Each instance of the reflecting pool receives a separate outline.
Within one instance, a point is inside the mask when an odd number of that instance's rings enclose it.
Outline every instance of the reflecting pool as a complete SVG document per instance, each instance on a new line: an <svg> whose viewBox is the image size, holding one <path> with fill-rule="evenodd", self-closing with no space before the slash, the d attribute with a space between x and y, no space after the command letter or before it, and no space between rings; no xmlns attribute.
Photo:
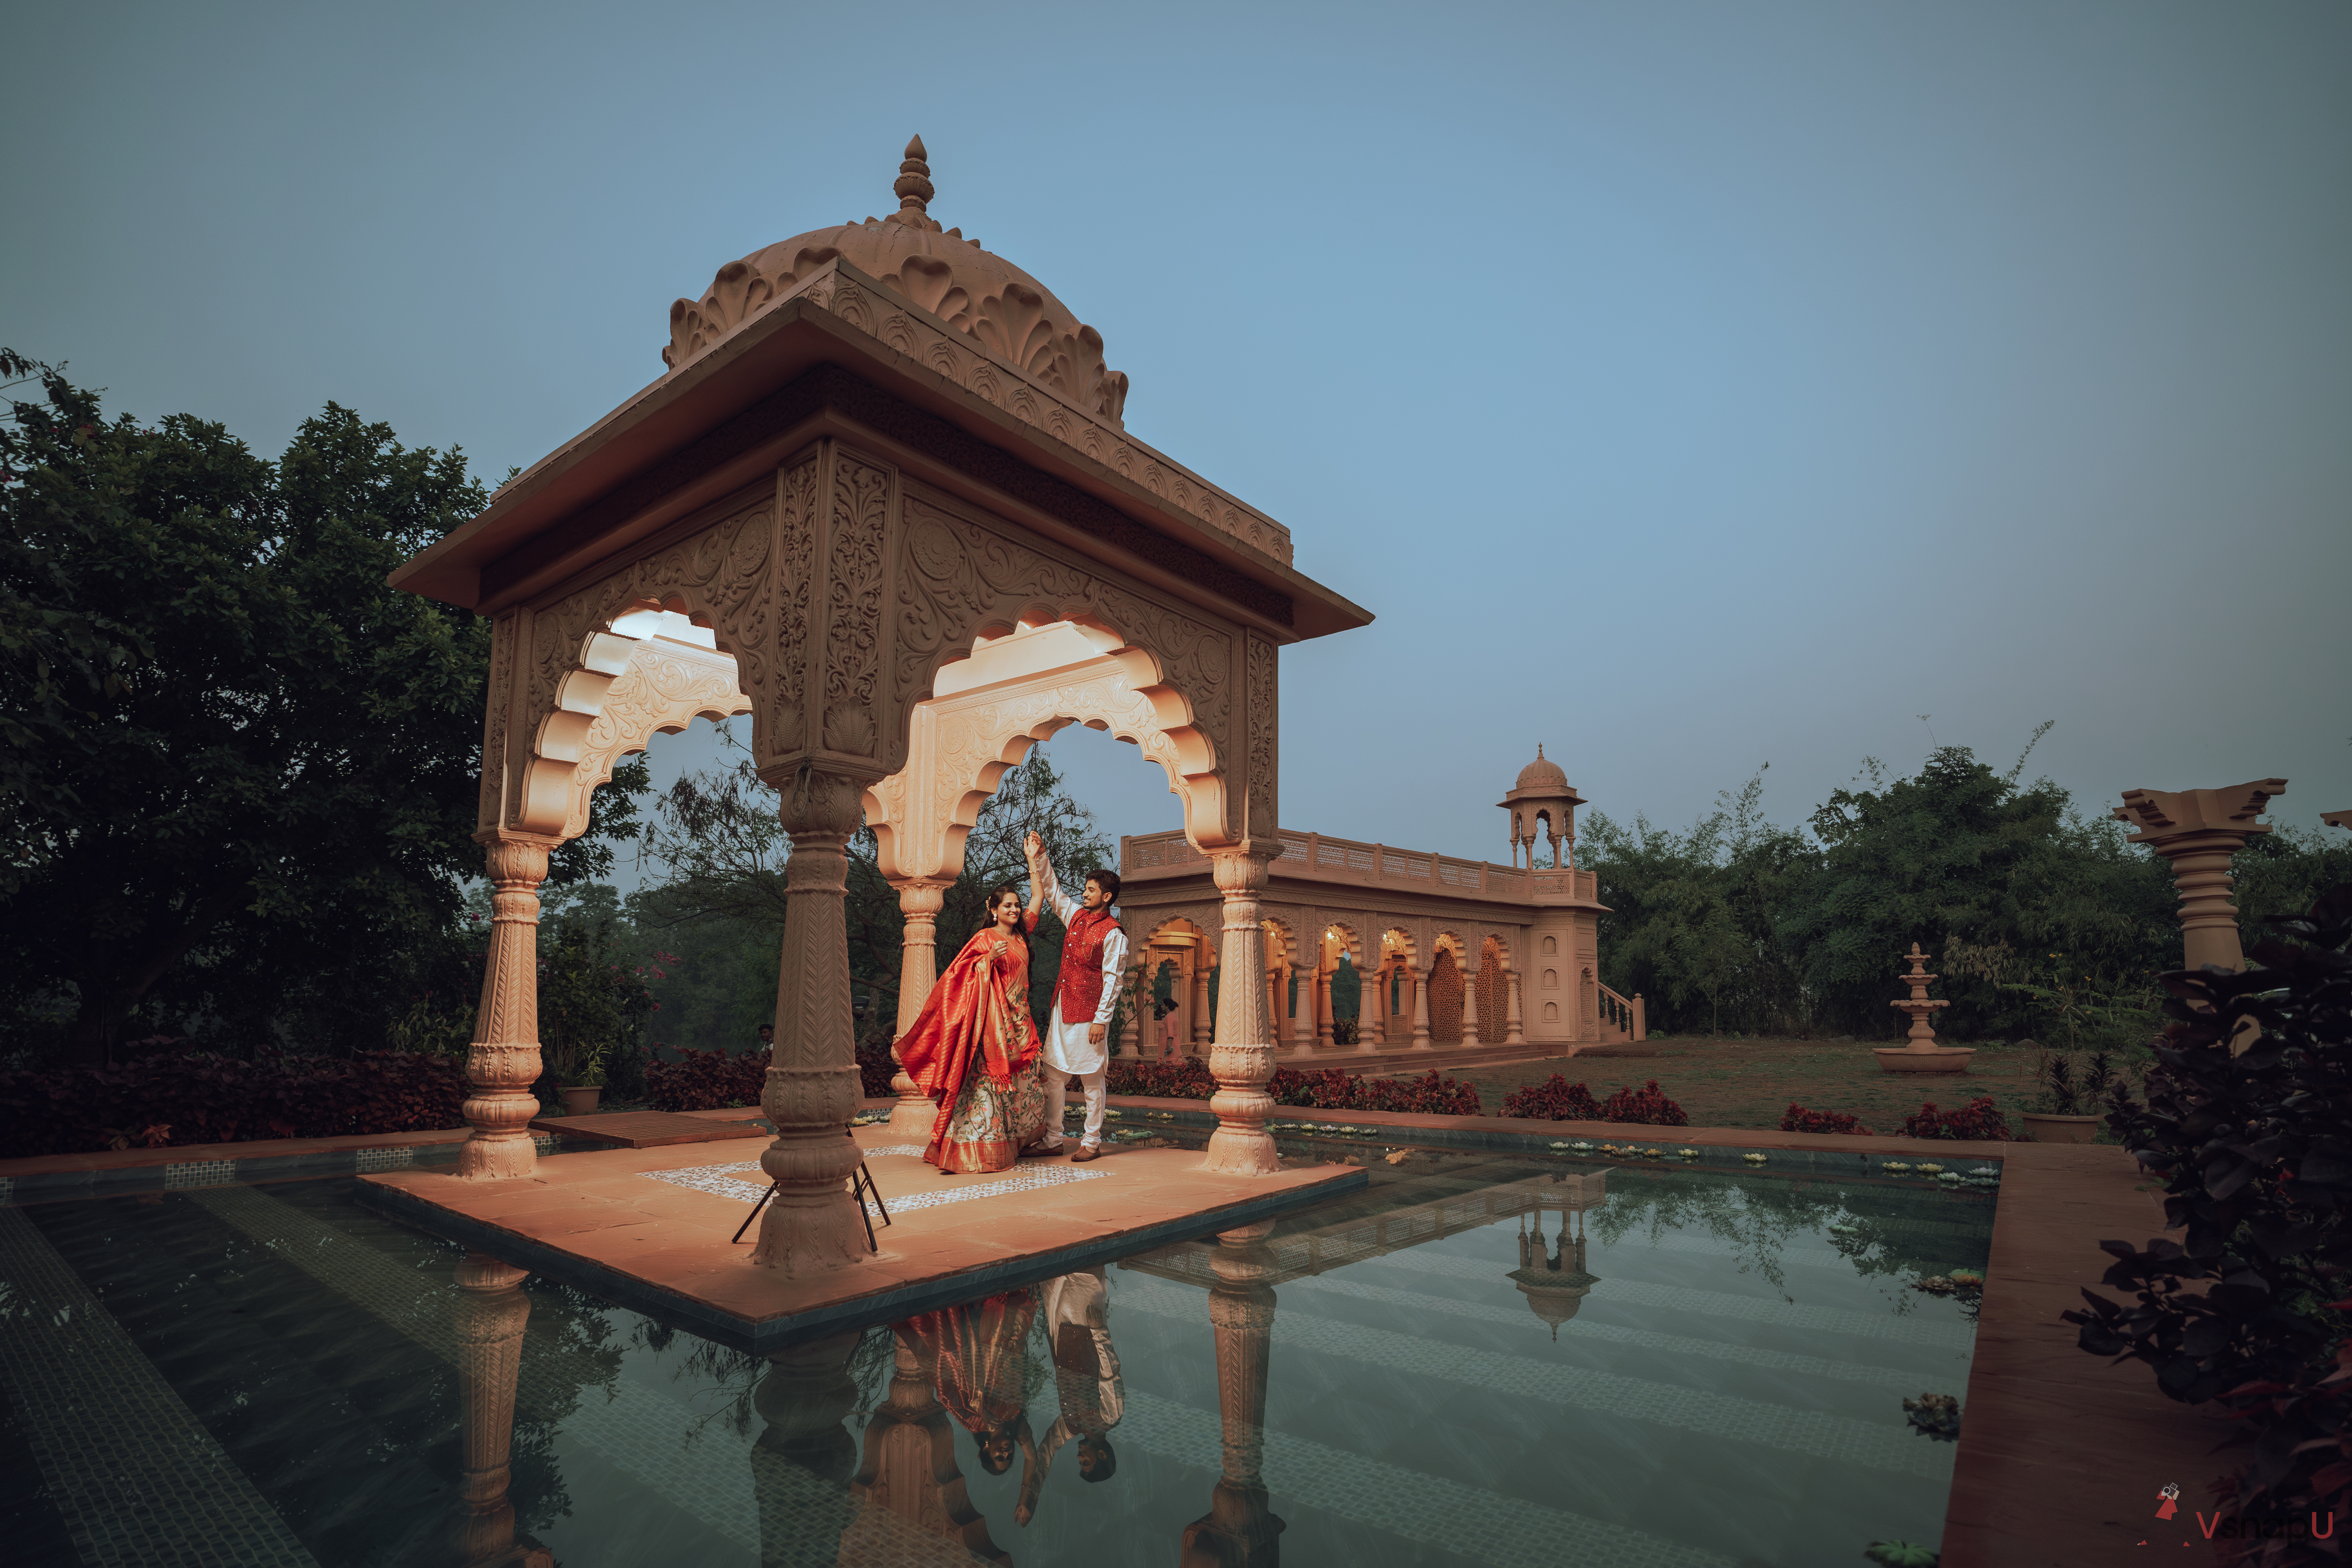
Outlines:
<svg viewBox="0 0 2352 1568"><path fill-rule="evenodd" d="M755 1357L383 1218L342 1178L0 1208L0 1518L15 1563L492 1564L1014 1563L1790 1565L1855 1563L1873 1540L1938 1543L1956 1446L1907 1425L1904 1399L1967 1392L1975 1297L1916 1287L1985 1268L1994 1198L1916 1182L1779 1176L1475 1151L1371 1151L1370 1188L1286 1217Z"/></svg>

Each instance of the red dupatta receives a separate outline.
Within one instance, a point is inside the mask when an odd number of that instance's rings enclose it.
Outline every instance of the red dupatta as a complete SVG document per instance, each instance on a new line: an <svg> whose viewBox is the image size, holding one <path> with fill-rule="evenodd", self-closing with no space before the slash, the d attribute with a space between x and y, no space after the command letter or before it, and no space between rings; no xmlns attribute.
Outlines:
<svg viewBox="0 0 2352 1568"><path fill-rule="evenodd" d="M898 1042L899 1058L909 1078L939 1109L932 1139L939 1142L971 1073L977 1065L999 1088L1010 1089L1015 1075L1027 1069L1037 1058L1041 1046L1027 1005L1029 961L1025 938L992 922L968 942L930 992L916 1021Z"/></svg>

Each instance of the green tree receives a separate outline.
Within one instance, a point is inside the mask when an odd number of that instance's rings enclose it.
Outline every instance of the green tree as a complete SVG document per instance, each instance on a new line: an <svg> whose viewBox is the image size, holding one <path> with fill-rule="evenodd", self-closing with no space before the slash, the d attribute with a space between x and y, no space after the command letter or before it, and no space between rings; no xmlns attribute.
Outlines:
<svg viewBox="0 0 2352 1568"><path fill-rule="evenodd" d="M272 464L211 422L177 415L152 426L102 414L99 395L11 354L5 367L38 379L41 399L12 402L0 433L0 646L5 656L5 924L15 1005L63 1011L75 1059L109 1060L135 1013L204 1020L307 1043L375 1044L395 997L452 934L463 881L480 869L472 833L488 627L475 616L387 587L391 568L479 510L487 499L458 452L402 447L389 429L330 403ZM573 877L610 856L601 841L626 831L625 795L558 870Z"/></svg>
<svg viewBox="0 0 2352 1568"><path fill-rule="evenodd" d="M698 945L686 931L725 921L736 943L760 940L767 954L762 1018L773 1011L776 951L783 921L789 842L779 819L775 792L760 778L747 758L724 768L685 775L656 801L641 848L658 879L632 898L631 909L641 928L679 944L681 972L696 974ZM946 891L936 926L935 962L942 970L982 923L985 892L1002 882L1026 885L1024 836L1037 831L1066 889L1076 890L1088 868L1111 866L1113 851L1087 809L1069 797L1042 746L1003 775L965 838L963 871ZM850 843L845 914L854 989L868 1002L866 1037L887 1041L895 1027L904 926L896 894L878 869L874 833L863 828ZM1032 999L1047 1007L1059 961L1061 923L1047 914L1032 942Z"/></svg>

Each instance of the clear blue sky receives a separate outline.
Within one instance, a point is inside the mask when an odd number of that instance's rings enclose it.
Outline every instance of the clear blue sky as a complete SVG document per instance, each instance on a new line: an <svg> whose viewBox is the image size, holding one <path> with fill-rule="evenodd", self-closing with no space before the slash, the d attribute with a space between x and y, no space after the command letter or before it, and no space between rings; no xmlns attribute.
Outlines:
<svg viewBox="0 0 2352 1568"><path fill-rule="evenodd" d="M2352 806L2347 567L2352 565L2352 8L2340 4L1638 2L1606 6L249 5L72 5L12 13L0 342L70 367L133 413L200 412L274 454L302 416L334 398L424 444L461 444L488 478L530 462L660 373L670 300L699 294L719 265L784 236L887 210L900 146L919 131L931 152L938 216L1038 275L1100 331L1132 383L1129 428L1290 525L1300 567L1377 612L1374 626L1285 654L1284 821L1294 826L1500 858L1500 795L1539 740L1601 809L1683 824L1768 760L1771 815L1793 823L1871 753L1907 771L1936 736L2009 763L2039 721L2059 721L2033 762L2095 807L2122 791L2289 777L2279 821ZM1173 809L1141 761L1090 735L1055 742L1113 832L1172 826Z"/></svg>

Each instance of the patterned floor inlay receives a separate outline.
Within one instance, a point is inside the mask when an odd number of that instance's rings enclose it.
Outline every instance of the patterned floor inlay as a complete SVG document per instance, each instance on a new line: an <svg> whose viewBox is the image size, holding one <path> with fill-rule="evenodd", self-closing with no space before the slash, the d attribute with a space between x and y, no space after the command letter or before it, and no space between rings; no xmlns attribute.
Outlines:
<svg viewBox="0 0 2352 1568"><path fill-rule="evenodd" d="M1103 1178L1109 1173L1065 1164L1032 1166L994 1180L903 1194L885 1199L892 1214ZM762 1173L757 1161L640 1173L644 1176L725 1198L757 1198L762 1189L758 1179ZM866 1151L867 1155L899 1152L894 1148ZM970 1178L945 1178L965 1183Z"/></svg>
<svg viewBox="0 0 2352 1568"><path fill-rule="evenodd" d="M1906 1426L1878 1423L1392 1332L1286 1310L1276 1313L1274 1343L1402 1373L1548 1402L1621 1421L1639 1421L1874 1469L1938 1479L1949 1478L1955 1458L1950 1447L1921 1441ZM1196 1321L1204 1310L1198 1294L1172 1285L1121 1282L1119 1304L1150 1313Z"/></svg>
<svg viewBox="0 0 2352 1568"><path fill-rule="evenodd" d="M1642 1531L1417 1472L1270 1429L1265 1432L1262 1475L1276 1511L1292 1503L1356 1521L1493 1568L1736 1568L1731 1559ZM1114 1439L1214 1473L1223 1436L1219 1416L1130 1387ZM1192 1296L1192 1315L1205 1314L1200 1297ZM1122 1280L1121 1304L1130 1300Z"/></svg>
<svg viewBox="0 0 2352 1568"><path fill-rule="evenodd" d="M93 1568L250 1564L257 1568L316 1568L315 1561L277 1512L32 1222L20 1210L0 1210L0 1365L25 1436L83 1563Z"/></svg>

